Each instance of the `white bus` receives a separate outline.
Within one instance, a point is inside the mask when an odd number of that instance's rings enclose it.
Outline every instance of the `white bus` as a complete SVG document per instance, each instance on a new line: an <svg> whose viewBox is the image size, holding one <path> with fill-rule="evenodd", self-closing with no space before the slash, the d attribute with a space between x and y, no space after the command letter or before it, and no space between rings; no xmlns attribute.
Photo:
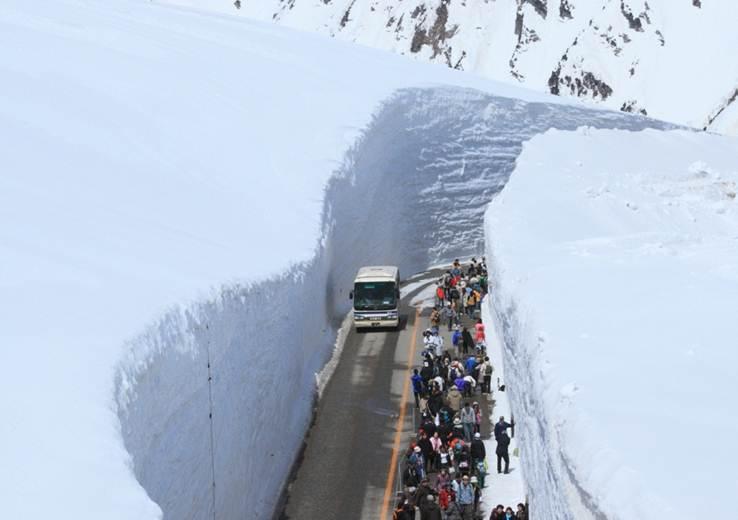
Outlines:
<svg viewBox="0 0 738 520"><path fill-rule="evenodd" d="M390 327L397 328L399 324L400 276L398 267L392 266L367 266L359 269L350 296L353 301L353 321L357 329L367 328Z"/></svg>

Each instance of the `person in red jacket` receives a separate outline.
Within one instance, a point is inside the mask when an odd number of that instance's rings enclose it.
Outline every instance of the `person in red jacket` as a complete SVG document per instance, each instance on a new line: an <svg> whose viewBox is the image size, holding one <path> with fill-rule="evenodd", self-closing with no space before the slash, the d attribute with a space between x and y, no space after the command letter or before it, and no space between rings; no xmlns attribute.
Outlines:
<svg viewBox="0 0 738 520"><path fill-rule="evenodd" d="M449 483L444 486L441 490L439 494L439 504L442 510L446 510L450 502L454 500L454 496L451 484Z"/></svg>

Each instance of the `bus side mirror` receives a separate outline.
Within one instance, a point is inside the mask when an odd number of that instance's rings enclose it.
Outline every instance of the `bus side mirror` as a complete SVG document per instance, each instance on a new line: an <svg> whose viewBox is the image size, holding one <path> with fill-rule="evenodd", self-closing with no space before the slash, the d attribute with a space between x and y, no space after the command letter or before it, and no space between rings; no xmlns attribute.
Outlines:
<svg viewBox="0 0 738 520"><path fill-rule="evenodd" d="M349 299L351 299L352 300L354 296L354 292L352 289L349 293Z"/></svg>

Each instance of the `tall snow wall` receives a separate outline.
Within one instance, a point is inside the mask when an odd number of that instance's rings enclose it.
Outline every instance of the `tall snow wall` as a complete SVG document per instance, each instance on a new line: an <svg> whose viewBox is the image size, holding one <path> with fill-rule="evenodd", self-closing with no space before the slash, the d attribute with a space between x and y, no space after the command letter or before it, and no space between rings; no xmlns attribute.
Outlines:
<svg viewBox="0 0 738 520"><path fill-rule="evenodd" d="M532 103L492 96L471 90L438 88L402 90L384 104L326 188L322 220L323 234L312 262L296 266L280 277L249 285L236 283L222 287L209 298L186 308L174 308L130 343L116 376L116 399L123 438L137 477L168 519L272 518L310 422L315 394L315 375L331 355L336 332L349 307L347 294L358 266L383 263L398 264L405 275L425 269L428 265L483 251L483 221L486 206L507 181L525 139L552 127L570 130L583 125L637 129L661 124L638 117L556 104ZM254 253L269 262L269 253L254 245ZM531 453L526 464L546 464ZM534 496L547 497L534 488Z"/></svg>

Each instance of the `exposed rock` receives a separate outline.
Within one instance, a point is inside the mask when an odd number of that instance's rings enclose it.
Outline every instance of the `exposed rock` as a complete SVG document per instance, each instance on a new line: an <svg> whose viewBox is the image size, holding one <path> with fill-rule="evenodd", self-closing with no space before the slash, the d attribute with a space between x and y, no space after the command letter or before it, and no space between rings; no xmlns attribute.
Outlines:
<svg viewBox="0 0 738 520"><path fill-rule="evenodd" d="M572 7L569 3L569 0L561 0L559 7L559 15L562 20L573 19L572 11Z"/></svg>
<svg viewBox="0 0 738 520"><path fill-rule="evenodd" d="M622 14L628 22L630 28L638 32L644 32L644 24L650 24L650 19L648 15L649 8L648 3L645 3L645 10L637 16L634 15L630 7L626 4L624 0L621 0L620 8Z"/></svg>
<svg viewBox="0 0 738 520"><path fill-rule="evenodd" d="M451 0L443 0L435 12L436 16L434 23L428 31L422 27L422 22L416 26L415 32L411 44L411 52L416 53L420 51L424 45L428 45L432 47L433 51L432 58L434 58L443 52L442 45L448 39L452 38L458 29L457 24L447 29L448 17L448 6Z"/></svg>
<svg viewBox="0 0 738 520"><path fill-rule="evenodd" d="M568 89L571 95L582 97L590 96L594 99L606 100L613 93L613 89L609 85L589 71L582 71L578 77L573 77L568 75L561 77L562 71L560 66L553 71L548 81L549 91L555 95L560 95L562 86Z"/></svg>
<svg viewBox="0 0 738 520"><path fill-rule="evenodd" d="M665 39L661 31L660 30L656 30L655 33L659 40L661 48L662 47L665 45Z"/></svg>
<svg viewBox="0 0 738 520"><path fill-rule="evenodd" d="M637 100L630 100L625 102L624 102L620 109L620 110L624 112L635 113L639 113L645 116L648 116L646 109L642 108L639 108Z"/></svg>
<svg viewBox="0 0 738 520"><path fill-rule="evenodd" d="M350 16L350 12L356 0L352 0L351 5L350 3L348 7L344 13L340 22L340 28L344 28L350 19L349 16Z"/></svg>
<svg viewBox="0 0 738 520"><path fill-rule="evenodd" d="M528 4L532 6L535 10L541 17L546 18L547 14L547 0L519 0L519 5L518 10L520 11L524 4Z"/></svg>

